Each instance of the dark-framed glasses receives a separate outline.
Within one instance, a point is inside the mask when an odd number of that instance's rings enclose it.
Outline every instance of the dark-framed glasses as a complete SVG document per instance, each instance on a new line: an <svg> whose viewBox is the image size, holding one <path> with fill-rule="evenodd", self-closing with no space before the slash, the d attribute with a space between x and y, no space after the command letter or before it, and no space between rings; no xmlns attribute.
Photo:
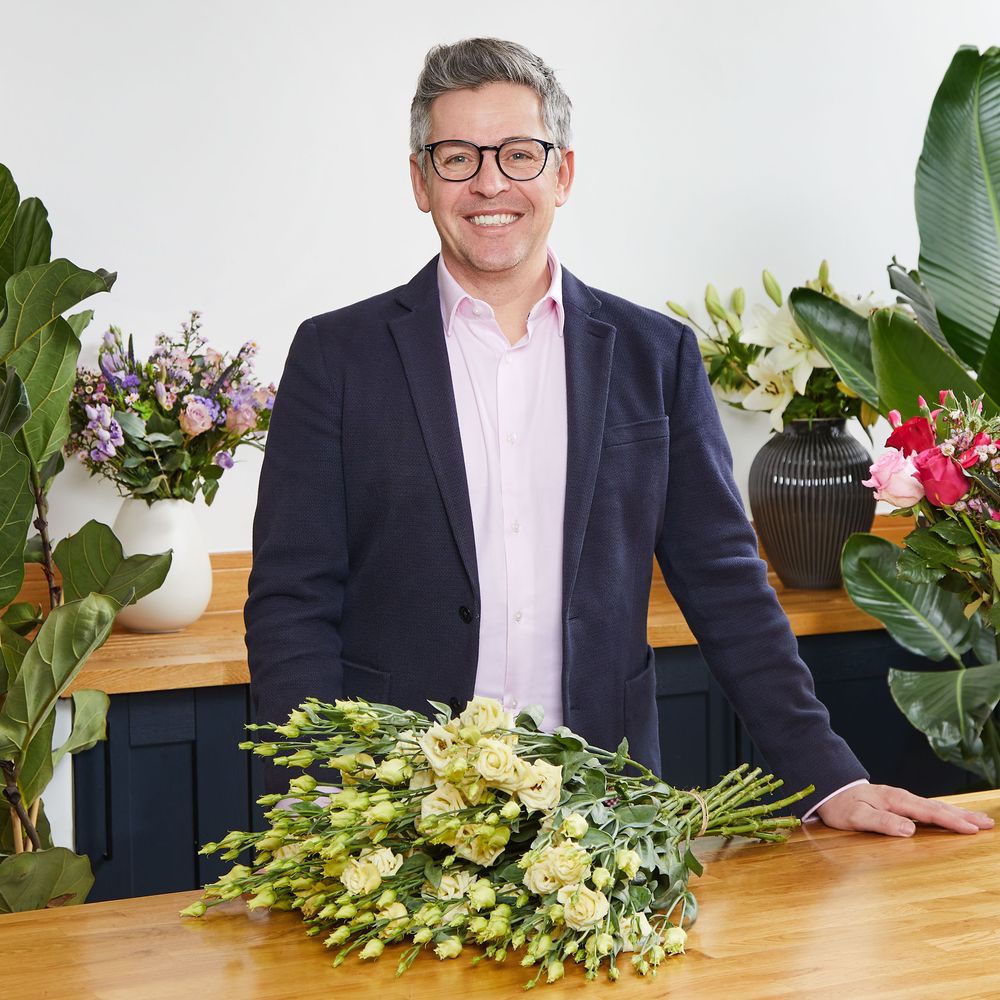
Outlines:
<svg viewBox="0 0 1000 1000"><path fill-rule="evenodd" d="M489 151L494 152L499 169L507 178L518 181L527 181L538 177L545 168L550 151L556 148L555 143L533 138L510 139L497 146L479 146L471 142L462 140L444 140L427 144L423 148L429 154L436 173L443 179L449 181L465 181L475 176L481 168L484 154Z"/></svg>

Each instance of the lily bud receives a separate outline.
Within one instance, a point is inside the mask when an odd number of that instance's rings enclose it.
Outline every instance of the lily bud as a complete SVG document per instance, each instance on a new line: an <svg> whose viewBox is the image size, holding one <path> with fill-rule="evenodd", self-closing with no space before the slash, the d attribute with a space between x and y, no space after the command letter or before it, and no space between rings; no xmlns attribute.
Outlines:
<svg viewBox="0 0 1000 1000"><path fill-rule="evenodd" d="M686 309L678 303L668 300L666 303L667 307L676 315L683 319L687 319L690 318L689 314Z"/></svg>
<svg viewBox="0 0 1000 1000"><path fill-rule="evenodd" d="M732 311L741 316L745 309L745 290L741 287L735 290L732 294L731 301L731 305Z"/></svg>
<svg viewBox="0 0 1000 1000"><path fill-rule="evenodd" d="M825 258L820 264L819 273L819 280L823 286L829 286L829 267L828 262Z"/></svg>
<svg viewBox="0 0 1000 1000"><path fill-rule="evenodd" d="M762 278L764 289L775 305L780 307L782 304L782 295L779 284L770 272L765 269L762 274Z"/></svg>

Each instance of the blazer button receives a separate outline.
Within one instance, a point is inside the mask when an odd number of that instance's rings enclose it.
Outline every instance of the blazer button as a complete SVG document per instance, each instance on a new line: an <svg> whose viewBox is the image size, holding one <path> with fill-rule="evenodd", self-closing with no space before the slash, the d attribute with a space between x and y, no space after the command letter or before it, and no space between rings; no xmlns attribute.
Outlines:
<svg viewBox="0 0 1000 1000"><path fill-rule="evenodd" d="M472 611L465 605L459 607L459 616L464 623L468 624L472 622L474 617Z"/></svg>
<svg viewBox="0 0 1000 1000"><path fill-rule="evenodd" d="M455 716L459 715L462 707L458 698L453 697L449 699L448 704L452 711Z"/></svg>

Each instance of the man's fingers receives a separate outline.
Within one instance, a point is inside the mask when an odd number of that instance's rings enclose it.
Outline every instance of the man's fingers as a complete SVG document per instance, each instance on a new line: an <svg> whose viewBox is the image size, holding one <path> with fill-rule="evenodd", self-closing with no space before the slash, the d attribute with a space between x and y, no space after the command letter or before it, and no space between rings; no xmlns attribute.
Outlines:
<svg viewBox="0 0 1000 1000"><path fill-rule="evenodd" d="M852 829L860 831L868 831L890 836L904 837L911 836L916 830L915 824L909 819L880 807L872 802L860 799L852 807L849 820Z"/></svg>
<svg viewBox="0 0 1000 1000"><path fill-rule="evenodd" d="M993 820L984 814L971 812L946 803L921 797L900 788L874 785L865 790L870 793L861 797L874 810L891 819L880 818L878 827L862 827L899 836L907 836L913 833L915 828L911 820L941 827L955 832L969 834L993 827Z"/></svg>

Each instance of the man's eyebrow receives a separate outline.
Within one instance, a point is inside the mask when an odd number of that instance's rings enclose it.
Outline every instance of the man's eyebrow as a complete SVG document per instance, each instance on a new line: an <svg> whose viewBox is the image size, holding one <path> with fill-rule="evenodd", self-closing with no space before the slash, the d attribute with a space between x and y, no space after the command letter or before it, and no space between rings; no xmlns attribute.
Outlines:
<svg viewBox="0 0 1000 1000"><path fill-rule="evenodd" d="M519 135L509 136L499 140L498 145L500 145L506 142L533 138L525 134L521 134Z"/></svg>

